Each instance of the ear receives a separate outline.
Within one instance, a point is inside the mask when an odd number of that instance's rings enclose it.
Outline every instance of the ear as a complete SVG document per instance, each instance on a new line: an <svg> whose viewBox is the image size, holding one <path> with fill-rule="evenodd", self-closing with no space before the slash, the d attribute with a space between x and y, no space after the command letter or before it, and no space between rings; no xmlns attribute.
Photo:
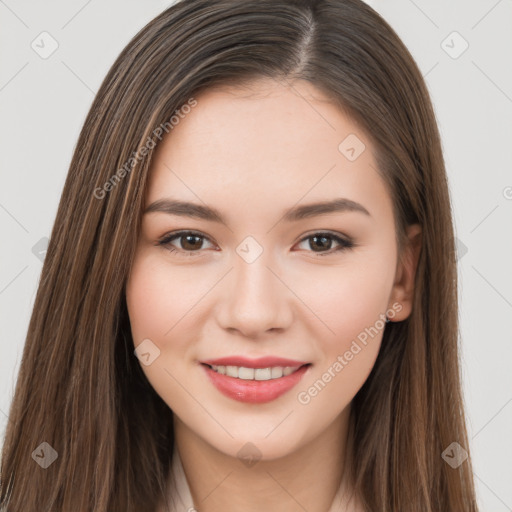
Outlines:
<svg viewBox="0 0 512 512"><path fill-rule="evenodd" d="M422 234L420 224L413 224L406 228L407 239L403 251L402 257L398 259L394 282L390 297L389 308L395 310L395 315L388 321L402 321L409 317L412 310L414 293L415 275L422 243ZM401 309L391 307L395 303L400 303Z"/></svg>

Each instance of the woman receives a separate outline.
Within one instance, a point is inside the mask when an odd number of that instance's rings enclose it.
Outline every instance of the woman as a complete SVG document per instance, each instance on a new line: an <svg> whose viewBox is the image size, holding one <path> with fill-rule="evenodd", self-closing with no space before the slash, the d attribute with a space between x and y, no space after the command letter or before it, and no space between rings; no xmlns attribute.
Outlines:
<svg viewBox="0 0 512 512"><path fill-rule="evenodd" d="M358 0L187 1L173 5L142 29L121 53L99 90L77 144L55 221L30 324L2 454L0 504L8 511L162 511L166 510L401 511L477 510L459 380L456 269L450 201L439 135L428 92L414 60L389 25L372 9Z"/></svg>

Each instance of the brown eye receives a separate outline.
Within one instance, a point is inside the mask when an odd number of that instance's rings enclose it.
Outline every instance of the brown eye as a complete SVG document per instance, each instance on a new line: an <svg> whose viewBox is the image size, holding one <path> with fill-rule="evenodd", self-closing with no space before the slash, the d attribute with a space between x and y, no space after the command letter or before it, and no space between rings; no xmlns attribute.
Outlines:
<svg viewBox="0 0 512 512"><path fill-rule="evenodd" d="M311 248L313 253L319 253L320 256L331 254L338 251L352 248L354 246L353 242L330 233L316 233L302 239L300 243L308 242L309 248ZM332 250L333 243L339 245Z"/></svg>
<svg viewBox="0 0 512 512"><path fill-rule="evenodd" d="M168 234L158 242L158 245L166 247L171 252L176 252L183 253L186 255L192 255L192 253L199 253L202 248L204 241L209 239L201 234L188 231L182 231L180 232ZM178 244L171 243L178 240Z"/></svg>

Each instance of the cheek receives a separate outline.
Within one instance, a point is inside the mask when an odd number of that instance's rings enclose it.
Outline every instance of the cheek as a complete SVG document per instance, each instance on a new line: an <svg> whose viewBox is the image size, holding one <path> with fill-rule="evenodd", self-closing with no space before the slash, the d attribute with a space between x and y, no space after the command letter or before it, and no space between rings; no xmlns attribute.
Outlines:
<svg viewBox="0 0 512 512"><path fill-rule="evenodd" d="M135 259L126 288L126 298L133 340L135 347L146 338L151 339L158 347L162 355L167 354L189 359L193 357L194 345L190 343L190 339L199 337L198 330L205 320L204 304L208 302L204 300L218 279L217 275L212 275L212 270L208 270L201 274L192 266L185 265L173 267L160 256L151 254L142 254ZM178 358L161 358L169 365Z"/></svg>
<svg viewBox="0 0 512 512"><path fill-rule="evenodd" d="M135 259L126 288L126 300L135 346L146 337L156 341L160 348L167 332L178 322L180 315L177 307L183 299L183 290L187 289L166 270L162 264L149 257L140 256Z"/></svg>
<svg viewBox="0 0 512 512"><path fill-rule="evenodd" d="M179 290L187 290L186 283L178 272L172 273L168 267L151 257L138 255L135 260L126 287L126 299L134 345L136 348L144 339L149 339L158 347L160 354L149 365L141 364L141 368L156 393L174 410L186 410L188 397L179 384L187 379L186 369L180 364L187 349L187 336L180 336L180 330L189 333L188 329L193 328L187 321L186 312L190 308Z"/></svg>
<svg viewBox="0 0 512 512"><path fill-rule="evenodd" d="M394 266L392 258L387 263L383 259L370 263L368 258L361 258L359 262L354 258L353 262L344 266L334 267L318 270L314 273L310 272L307 279L302 278L303 284L298 295L302 297L309 313L305 309L305 314L310 317L312 311L317 318L315 330L318 334L322 328L323 338L328 345L332 345L339 349L343 348L344 344L348 343L366 328L373 326L380 317L386 312L394 278Z"/></svg>
<svg viewBox="0 0 512 512"><path fill-rule="evenodd" d="M381 344L383 332L386 325L385 316L389 294L392 284L392 276L387 275L379 265L365 266L352 266L344 272L341 268L337 276L332 278L322 289L311 287L308 305L324 323L316 321L314 327L322 359L318 363L316 368L308 380L303 383L297 394L297 401L311 417L327 417L326 421L333 420L352 400L367 379L375 363Z"/></svg>

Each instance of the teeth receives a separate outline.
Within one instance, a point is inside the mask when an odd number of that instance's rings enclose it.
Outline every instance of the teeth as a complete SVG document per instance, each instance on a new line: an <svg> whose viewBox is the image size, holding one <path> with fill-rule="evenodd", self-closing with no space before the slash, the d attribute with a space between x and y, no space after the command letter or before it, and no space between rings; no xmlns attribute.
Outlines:
<svg viewBox="0 0 512 512"><path fill-rule="evenodd" d="M273 367L257 369L251 368L233 366L211 365L211 368L218 373L243 380L255 380L262 381L276 379L289 375L299 369L301 367Z"/></svg>
<svg viewBox="0 0 512 512"><path fill-rule="evenodd" d="M225 367L226 371L226 375L229 376L234 377L238 377L238 368L234 366L227 366ZM214 368L213 365L212 368Z"/></svg>

